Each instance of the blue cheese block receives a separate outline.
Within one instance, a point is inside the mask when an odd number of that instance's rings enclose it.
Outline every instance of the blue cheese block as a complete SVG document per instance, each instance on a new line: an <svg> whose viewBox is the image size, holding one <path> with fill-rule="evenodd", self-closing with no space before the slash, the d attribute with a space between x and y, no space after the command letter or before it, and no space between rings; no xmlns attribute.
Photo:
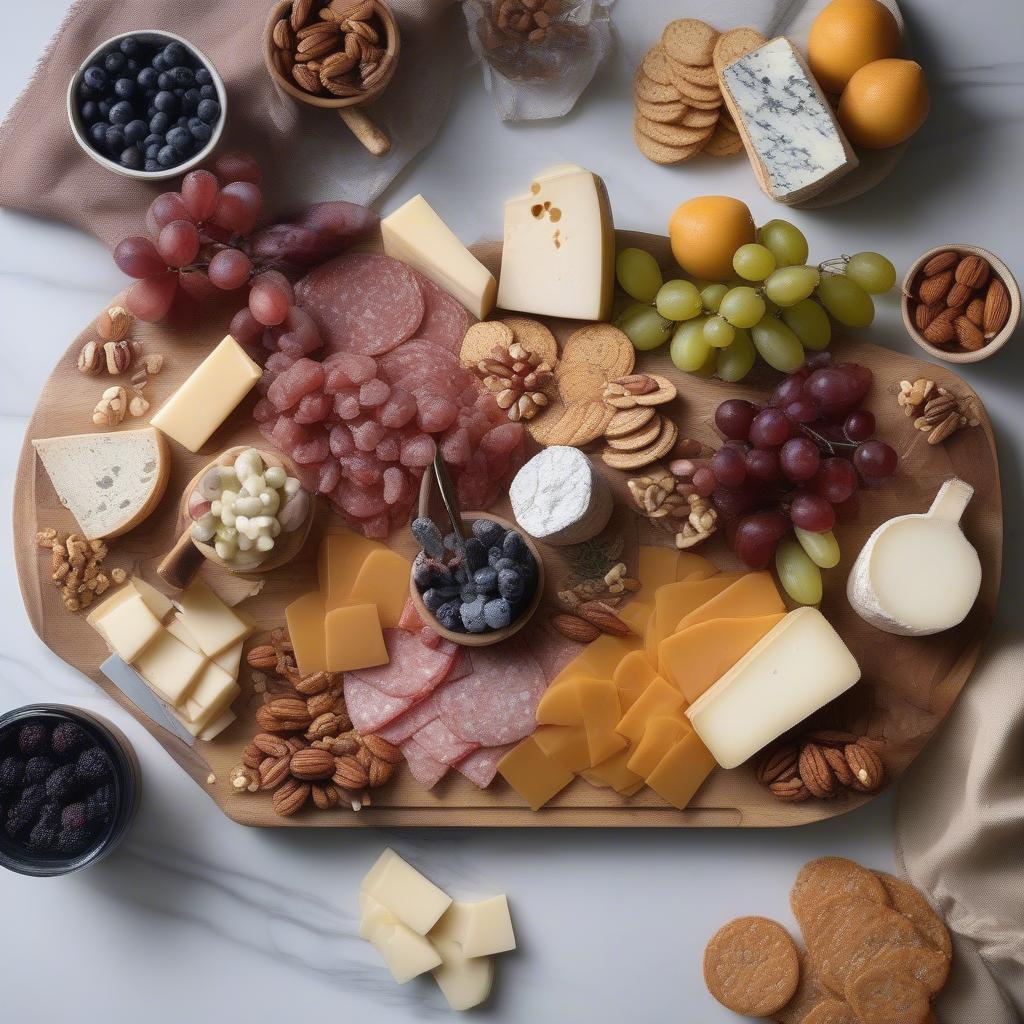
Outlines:
<svg viewBox="0 0 1024 1024"><path fill-rule="evenodd" d="M857 158L839 126L826 99L799 52L787 38L779 37L725 66L721 74L723 95L739 130L763 190L779 203L796 204L823 191L858 165Z"/></svg>

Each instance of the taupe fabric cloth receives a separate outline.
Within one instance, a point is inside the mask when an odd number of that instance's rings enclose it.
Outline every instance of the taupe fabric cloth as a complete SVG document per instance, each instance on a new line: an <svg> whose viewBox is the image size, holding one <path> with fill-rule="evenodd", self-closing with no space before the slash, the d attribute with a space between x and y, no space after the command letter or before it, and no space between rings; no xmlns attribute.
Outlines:
<svg viewBox="0 0 1024 1024"><path fill-rule="evenodd" d="M1012 1024L1024 1020L1024 639L1018 635L992 635L985 655L943 726L901 782L897 808L897 854L910 881L927 893L953 933L956 953L950 983L935 1004L941 1024Z"/></svg>

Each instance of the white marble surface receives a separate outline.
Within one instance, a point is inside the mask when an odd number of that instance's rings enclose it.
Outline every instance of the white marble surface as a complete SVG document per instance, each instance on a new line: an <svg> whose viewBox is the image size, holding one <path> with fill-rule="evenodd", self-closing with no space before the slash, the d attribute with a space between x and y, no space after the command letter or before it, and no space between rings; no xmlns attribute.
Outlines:
<svg viewBox="0 0 1024 1024"><path fill-rule="evenodd" d="M44 882L0 874L5 940L0 946L1 1017L12 1024L90 1020L176 1022L361 1019L387 1022L448 1015L430 981L398 989L389 982L371 950L353 936L357 881L384 844L389 842L458 894L509 892L522 947L499 964L495 998L480 1018L498 1021L734 1020L707 995L700 974L700 950L717 926L738 913L763 913L789 922L786 894L796 868L811 856L840 851L879 868L893 867L892 800L888 795L849 817L797 831L593 832L523 831L352 833L248 831L229 822L131 718L40 644L24 616L8 543L0 548L0 598L4 643L0 661L0 710L39 699L79 704L116 720L136 746L145 776L145 800L127 844L107 862L78 876ZM1020 57L1024 10L1017 0L907 0L905 11L935 93L931 119L892 178L870 195L841 208L794 215L819 255L879 248L902 267L926 248L952 240L977 241L1021 269L1019 179L1024 160L1024 77ZM758 192L744 160L661 169L637 157L630 135L629 70L666 20L684 13L721 22L767 24L771 2L619 0L615 13L622 44L573 114L562 122L513 128L497 124L476 72L467 73L438 141L402 175L382 204L387 210L414 191L424 191L466 239L500 232L500 203L542 165L572 159L605 175L620 226L662 231L669 209L691 195L715 191L744 197L760 222L783 213ZM0 304L4 353L0 378L0 481L10 495L17 454L36 395L57 354L121 284L121 277L97 242L66 229L2 211L0 218ZM1000 357L963 373L988 403L999 437L1007 513L1007 567L1019 564L1023 414L1019 399L1022 359L1016 341ZM63 0L35 0L0 34L0 110L14 99L63 13ZM872 336L882 343L910 351L894 300L887 300ZM1019 607L1020 586L1005 583L1002 608ZM0 530L10 536L7 507Z"/></svg>

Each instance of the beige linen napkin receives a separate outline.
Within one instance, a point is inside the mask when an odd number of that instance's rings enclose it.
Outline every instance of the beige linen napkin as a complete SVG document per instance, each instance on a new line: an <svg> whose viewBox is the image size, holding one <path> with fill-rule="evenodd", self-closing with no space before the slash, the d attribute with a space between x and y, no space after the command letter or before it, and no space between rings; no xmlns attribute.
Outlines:
<svg viewBox="0 0 1024 1024"><path fill-rule="evenodd" d="M944 725L900 782L897 810L897 854L910 881L928 894L953 933L956 953L950 983L935 1004L941 1024L1014 1024L1024 1019L1024 639L1006 632L989 638L988 650Z"/></svg>

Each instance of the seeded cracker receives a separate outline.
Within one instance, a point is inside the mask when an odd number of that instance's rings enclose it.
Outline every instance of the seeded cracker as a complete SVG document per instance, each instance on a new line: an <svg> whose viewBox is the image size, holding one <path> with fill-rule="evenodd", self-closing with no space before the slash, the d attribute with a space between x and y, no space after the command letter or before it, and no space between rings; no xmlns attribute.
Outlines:
<svg viewBox="0 0 1024 1024"><path fill-rule="evenodd" d="M808 862L799 872L790 894L790 904L794 914L801 926L806 928L806 919L814 906L837 897L855 897L883 905L889 902L883 884L869 871L853 861L838 857L823 857Z"/></svg>
<svg viewBox="0 0 1024 1024"><path fill-rule="evenodd" d="M653 420L657 414L655 409L651 407L640 407L633 409L617 410L605 430L605 436L610 439L628 436Z"/></svg>
<svg viewBox="0 0 1024 1024"><path fill-rule="evenodd" d="M884 873L874 872L885 889L893 908L908 918L929 942L935 948L948 958L952 956L952 945L950 935L943 921L935 912L921 893L909 883Z"/></svg>
<svg viewBox="0 0 1024 1024"><path fill-rule="evenodd" d="M648 51L641 63L641 68L644 75L653 82L662 85L673 85L673 75L664 51L660 44Z"/></svg>
<svg viewBox="0 0 1024 1024"><path fill-rule="evenodd" d="M648 119L642 115L638 114L635 120L635 126L637 130L654 141L672 147L685 147L706 142L712 134L713 128L690 128L659 123Z"/></svg>
<svg viewBox="0 0 1024 1024"><path fill-rule="evenodd" d="M705 89L714 87L717 92L718 84L717 73L713 65L695 66L684 64L674 61L670 61L669 66L674 76L673 83L684 92L680 83L685 83Z"/></svg>
<svg viewBox="0 0 1024 1024"><path fill-rule="evenodd" d="M719 36L718 32L710 25L695 19L680 19L670 23L665 29L662 36L662 44L669 58L683 64L703 66L711 63L715 44Z"/></svg>
<svg viewBox="0 0 1024 1024"><path fill-rule="evenodd" d="M800 970L800 976L796 991L788 1003L773 1016L779 1024L802 1024L810 1011L822 1002L832 997L821 981L804 951L798 951Z"/></svg>
<svg viewBox="0 0 1024 1024"><path fill-rule="evenodd" d="M724 32L715 43L713 54L713 64L719 76L726 65L765 44L766 38L757 30L747 27L741 27Z"/></svg>
<svg viewBox="0 0 1024 1024"><path fill-rule="evenodd" d="M484 321L473 325L469 328L463 340L460 352L460 361L467 366L475 366L479 361L490 358L493 350L497 346L507 348L514 339L513 330L508 326L498 321Z"/></svg>
<svg viewBox="0 0 1024 1024"><path fill-rule="evenodd" d="M727 126L724 121L720 121L704 148L704 152L713 157L727 157L742 152L744 148L741 136L733 129Z"/></svg>
<svg viewBox="0 0 1024 1024"><path fill-rule="evenodd" d="M674 85L681 94L684 102L700 102L720 106L723 101L721 91L717 83L717 77L712 78L715 84L708 86L696 84L680 75L674 79ZM671 67L676 68L681 66L673 63Z"/></svg>
<svg viewBox="0 0 1024 1024"><path fill-rule="evenodd" d="M929 990L909 974L894 970L890 966L881 965L867 970L846 984L846 998L857 1020L863 1024L921 1024L927 1017L929 1010Z"/></svg>
<svg viewBox="0 0 1024 1024"><path fill-rule="evenodd" d="M736 1013L756 1017L767 1017L784 1007L791 999L796 990L799 976L799 961L796 947L792 939L780 925L764 917L742 917L728 923L713 936L705 949L703 967L705 982L710 992L720 1003Z"/></svg>
<svg viewBox="0 0 1024 1024"><path fill-rule="evenodd" d="M651 103L636 97L635 102L636 112L651 121L663 124L682 124L690 109L683 102Z"/></svg>
<svg viewBox="0 0 1024 1024"><path fill-rule="evenodd" d="M653 140L634 127L634 137L637 147L643 155L655 163L667 165L683 162L699 153L703 147L703 143L698 143L680 147L669 146Z"/></svg>
<svg viewBox="0 0 1024 1024"><path fill-rule="evenodd" d="M634 79L634 89L636 96L649 102L677 102L681 100L681 95L674 85L662 85L646 77L641 68Z"/></svg>

